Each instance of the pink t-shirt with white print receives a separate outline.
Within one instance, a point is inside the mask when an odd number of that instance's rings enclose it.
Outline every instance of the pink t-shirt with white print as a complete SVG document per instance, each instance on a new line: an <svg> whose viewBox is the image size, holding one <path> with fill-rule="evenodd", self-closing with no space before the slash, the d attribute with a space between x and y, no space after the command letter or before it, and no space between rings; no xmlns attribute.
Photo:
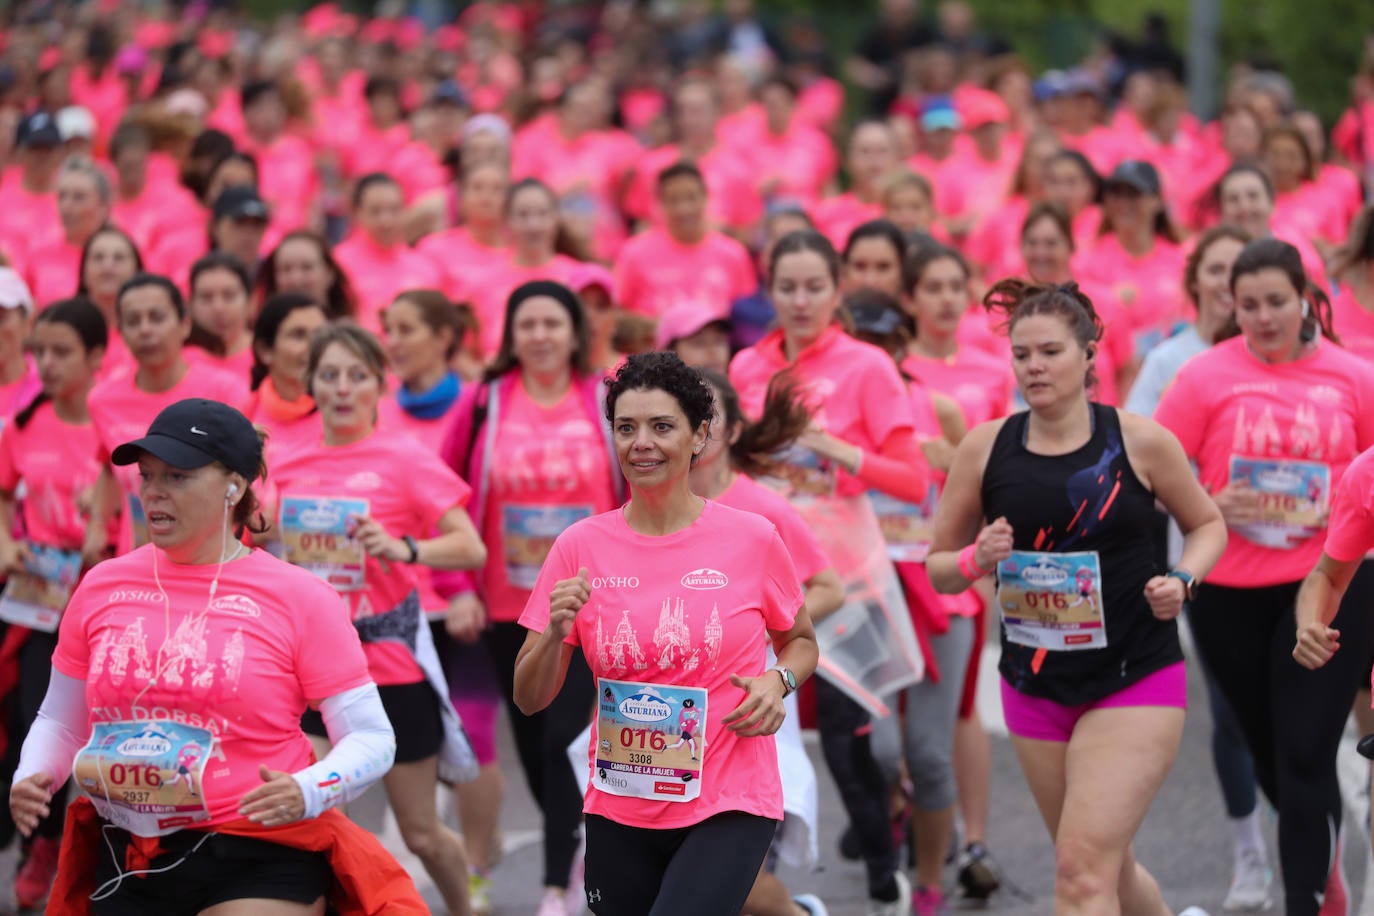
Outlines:
<svg viewBox="0 0 1374 916"><path fill-rule="evenodd" d="M675 240L664 229L652 228L626 241L615 264L616 284L619 302L626 310L656 317L679 304L690 304L713 310L726 318L731 303L756 291L757 280L750 254L742 244L718 232L708 232L702 241L694 245L685 245Z"/></svg>

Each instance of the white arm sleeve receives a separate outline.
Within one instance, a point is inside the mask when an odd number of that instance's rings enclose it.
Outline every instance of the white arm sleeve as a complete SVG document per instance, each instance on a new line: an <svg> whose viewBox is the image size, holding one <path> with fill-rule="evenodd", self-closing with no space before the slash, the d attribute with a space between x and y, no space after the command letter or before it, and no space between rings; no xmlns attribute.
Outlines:
<svg viewBox="0 0 1374 916"><path fill-rule="evenodd" d="M319 706L333 748L324 759L293 775L303 794L305 805L305 817L312 818L337 805L355 799L389 770L394 760L396 743L393 729L382 705L376 685L371 683L325 699Z"/></svg>
<svg viewBox="0 0 1374 916"><path fill-rule="evenodd" d="M19 764L13 778L15 784L39 772L48 773L52 778L51 788L57 791L71 773L74 758L89 736L90 722L84 682L52 670L48 689L36 718L23 745Z"/></svg>

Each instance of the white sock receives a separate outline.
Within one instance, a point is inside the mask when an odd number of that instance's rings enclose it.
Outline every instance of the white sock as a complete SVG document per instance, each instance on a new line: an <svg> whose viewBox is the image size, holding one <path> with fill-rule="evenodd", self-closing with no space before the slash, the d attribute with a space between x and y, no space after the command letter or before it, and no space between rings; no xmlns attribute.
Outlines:
<svg viewBox="0 0 1374 916"><path fill-rule="evenodd" d="M1267 863L1267 854L1260 823L1259 805L1250 814L1244 817L1231 819L1235 859L1239 860L1245 851L1256 851Z"/></svg>

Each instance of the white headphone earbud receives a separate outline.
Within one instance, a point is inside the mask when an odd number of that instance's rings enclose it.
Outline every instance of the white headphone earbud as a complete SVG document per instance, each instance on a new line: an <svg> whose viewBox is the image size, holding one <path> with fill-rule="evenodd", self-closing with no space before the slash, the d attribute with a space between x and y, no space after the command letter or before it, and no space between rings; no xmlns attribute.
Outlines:
<svg viewBox="0 0 1374 916"><path fill-rule="evenodd" d="M238 492L238 488L237 484L233 484L231 483L226 493L225 501L231 500Z"/></svg>
<svg viewBox="0 0 1374 916"><path fill-rule="evenodd" d="M1302 309L1302 318L1307 319L1310 315L1311 309L1310 302L1305 298L1301 301Z"/></svg>

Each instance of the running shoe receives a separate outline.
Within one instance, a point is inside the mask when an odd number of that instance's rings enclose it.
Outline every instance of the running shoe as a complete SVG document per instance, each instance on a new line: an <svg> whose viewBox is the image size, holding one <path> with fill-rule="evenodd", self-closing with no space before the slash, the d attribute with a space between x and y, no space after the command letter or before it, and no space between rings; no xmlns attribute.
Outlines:
<svg viewBox="0 0 1374 916"><path fill-rule="evenodd" d="M803 909L810 916L829 916L829 911L821 899L812 894L803 894L792 897L792 902Z"/></svg>
<svg viewBox="0 0 1374 916"><path fill-rule="evenodd" d="M474 871L469 871L468 885L470 908L475 916L491 916L492 908L489 877Z"/></svg>
<svg viewBox="0 0 1374 916"><path fill-rule="evenodd" d="M893 874L898 888L898 899L891 902L871 899L868 904L867 916L910 916L912 901L912 887L910 881L905 873L899 870Z"/></svg>
<svg viewBox="0 0 1374 916"><path fill-rule="evenodd" d="M916 916L945 916L948 912L944 895L941 889L935 888L918 887L914 892L912 913Z"/></svg>
<svg viewBox="0 0 1374 916"><path fill-rule="evenodd" d="M958 881L966 897L975 900L985 900L1000 887L1001 882L989 851L981 842L972 842L966 846L959 860Z"/></svg>
<svg viewBox="0 0 1374 916"><path fill-rule="evenodd" d="M544 893L540 906L537 912L537 916L570 916L565 898L565 892L552 888L547 888Z"/></svg>
<svg viewBox="0 0 1374 916"><path fill-rule="evenodd" d="M1259 849L1244 849L1237 859L1233 879L1223 904L1223 909L1229 912L1259 911L1269 909L1272 905L1271 891L1273 876L1263 851Z"/></svg>
<svg viewBox="0 0 1374 916"><path fill-rule="evenodd" d="M1343 843L1338 838L1335 850L1334 865L1329 876L1322 905L1319 911L1319 916L1349 916L1349 897L1343 868L1342 853Z"/></svg>
<svg viewBox="0 0 1374 916"><path fill-rule="evenodd" d="M1178 916L1209 916L1206 910L1196 906L1190 906L1178 914Z"/></svg>
<svg viewBox="0 0 1374 916"><path fill-rule="evenodd" d="M20 909L37 909L50 893L58 866L59 840L37 837L31 843L27 857L18 869L14 884L16 901Z"/></svg>

